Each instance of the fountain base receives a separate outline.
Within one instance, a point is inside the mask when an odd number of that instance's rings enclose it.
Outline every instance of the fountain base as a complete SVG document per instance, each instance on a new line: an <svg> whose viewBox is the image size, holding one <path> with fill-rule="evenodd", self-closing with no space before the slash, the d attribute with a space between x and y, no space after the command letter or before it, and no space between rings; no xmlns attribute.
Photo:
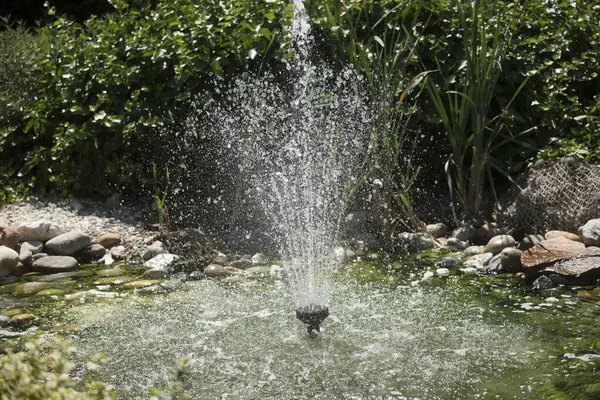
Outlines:
<svg viewBox="0 0 600 400"><path fill-rule="evenodd" d="M303 307L296 309L296 317L303 323L307 326L307 330L309 334L314 334L320 332L320 325L329 315L329 311L328 307L324 306L316 305L308 305L310 306Z"/></svg>

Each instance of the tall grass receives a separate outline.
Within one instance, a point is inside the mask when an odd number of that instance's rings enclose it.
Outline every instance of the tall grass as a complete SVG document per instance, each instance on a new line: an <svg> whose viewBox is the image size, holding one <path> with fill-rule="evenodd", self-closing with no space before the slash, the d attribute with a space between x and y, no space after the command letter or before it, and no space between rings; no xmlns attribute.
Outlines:
<svg viewBox="0 0 600 400"><path fill-rule="evenodd" d="M526 83L527 79L521 84L504 110L491 118L490 113L491 105L502 71L502 63L512 39L510 26L512 22L493 8L488 8L485 0L466 1L458 0L458 12L463 31L463 43L465 59L458 69L463 74L453 90L448 90L448 80L443 76L445 83L445 90L430 80L427 86L428 91L446 132L452 151L444 166L451 196L457 195L465 217L472 218L479 217L483 191L487 181L496 195L492 177L492 168L510 178L493 156L493 152L504 133L505 127L503 121L507 109ZM506 140L516 140L509 134ZM516 136L528 133L525 131Z"/></svg>
<svg viewBox="0 0 600 400"><path fill-rule="evenodd" d="M421 230L424 226L415 212L412 193L421 169L414 162L413 158L419 136L416 131L410 129L410 122L415 110L413 100L421 93L417 89L425 74L420 75L411 81L407 78L409 65L416 60L415 50L422 36L407 28L415 25L420 12L421 2L401 2L390 9L381 7L374 3L355 0L343 2L336 1L324 2L323 11L332 34L341 45L335 58L348 60L365 79L368 84L373 121L367 153L364 160L362 175L353 189L358 192L365 184L372 184L372 202L373 216L377 218L383 241L390 243L398 230ZM416 7L409 13L402 12L408 7ZM409 20L404 15L412 15Z"/></svg>

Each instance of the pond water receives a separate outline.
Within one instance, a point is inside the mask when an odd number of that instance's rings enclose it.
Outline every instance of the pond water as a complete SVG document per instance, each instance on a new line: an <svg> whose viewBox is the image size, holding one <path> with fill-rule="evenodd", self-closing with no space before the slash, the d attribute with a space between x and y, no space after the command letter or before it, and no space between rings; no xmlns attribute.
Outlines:
<svg viewBox="0 0 600 400"><path fill-rule="evenodd" d="M209 399L442 399L498 398L503 399L596 399L600 393L597 369L600 363L594 356L600 351L598 303L582 301L573 290L553 290L539 295L513 277L454 277L421 281L422 273L397 263L388 266L361 263L351 266L334 280L330 306L331 316L323 323L321 336L312 339L294 316L293 302L283 281L266 277L262 279L245 279L232 283L207 280L188 282L183 290L148 296L141 296L113 285L122 296L113 299L63 301L45 312L37 295L37 314L47 312L52 323L43 328L51 334L58 330L70 337L82 361L99 352L105 355L96 376L114 386L122 399L148 398L150 389L155 388L176 398ZM79 281L78 288L85 288L87 281Z"/></svg>

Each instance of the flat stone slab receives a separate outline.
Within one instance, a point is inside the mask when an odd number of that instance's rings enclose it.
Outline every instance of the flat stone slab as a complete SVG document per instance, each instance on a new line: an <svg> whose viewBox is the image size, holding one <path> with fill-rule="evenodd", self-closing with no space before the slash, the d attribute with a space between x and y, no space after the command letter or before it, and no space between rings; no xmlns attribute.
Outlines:
<svg viewBox="0 0 600 400"><path fill-rule="evenodd" d="M78 263L76 259L72 257L68 256L48 256L39 259L33 262L32 271L36 272L47 273L55 273L72 271L78 268Z"/></svg>
<svg viewBox="0 0 600 400"><path fill-rule="evenodd" d="M546 267L543 271L552 272L565 276L574 277L578 278L585 274L589 273L595 270L600 274L600 255L596 256L584 256L558 261L550 266Z"/></svg>
<svg viewBox="0 0 600 400"><path fill-rule="evenodd" d="M580 256L596 255L600 255L600 252L594 248L587 248L583 243L570 240L563 237L557 237L551 239L545 240L531 248L523 252L521 256L521 261L525 269L531 268L538 269L543 269L544 266L554 262Z"/></svg>

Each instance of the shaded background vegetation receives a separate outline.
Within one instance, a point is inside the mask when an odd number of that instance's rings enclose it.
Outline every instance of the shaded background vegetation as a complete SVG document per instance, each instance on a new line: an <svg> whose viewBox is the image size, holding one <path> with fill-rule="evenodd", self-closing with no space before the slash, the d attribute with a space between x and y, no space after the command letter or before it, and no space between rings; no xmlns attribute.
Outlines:
<svg viewBox="0 0 600 400"><path fill-rule="evenodd" d="M290 49L289 30L292 8L288 1L147 0L77 1L57 0L48 2L11 0L0 5L0 14L9 18L0 36L0 201L31 192L104 197L117 190L133 196L147 196L152 190L152 163L158 163L160 172L169 164L172 181L189 179L191 169L178 170L176 159L193 155L194 198L214 197L216 190L223 195L229 183L219 175L210 142L202 138L186 149L176 145L192 101L205 101L216 96L214 78L227 82L245 71L268 67L283 71ZM493 156L508 173L518 173L534 158L571 154L595 162L600 162L600 41L600 7L588 1L488 0L484 4L509 20L512 37L490 108L491 116L505 110L505 137L536 127L529 134L495 147ZM411 41L411 50L402 61L401 87L390 89L400 94L421 71L441 68L426 79L447 90L453 90L465 78L461 68L465 56L456 0L378 0L359 1L311 0L306 3L320 43L320 56L339 66L350 62L360 69L369 68L369 49L378 48L374 36L386 43ZM429 187L428 195L444 196L446 189L443 164L450 150L437 114L427 95L416 88L411 97L410 123L419 143L414 160L421 168L415 189ZM507 111L506 105L526 77L530 79ZM407 188L404 173L393 175L401 191ZM406 168L396 154L389 164L399 169ZM179 204L189 204L190 192L179 197ZM503 175L494 175L500 187L507 182ZM401 30L399 39L393 35L392 25Z"/></svg>

